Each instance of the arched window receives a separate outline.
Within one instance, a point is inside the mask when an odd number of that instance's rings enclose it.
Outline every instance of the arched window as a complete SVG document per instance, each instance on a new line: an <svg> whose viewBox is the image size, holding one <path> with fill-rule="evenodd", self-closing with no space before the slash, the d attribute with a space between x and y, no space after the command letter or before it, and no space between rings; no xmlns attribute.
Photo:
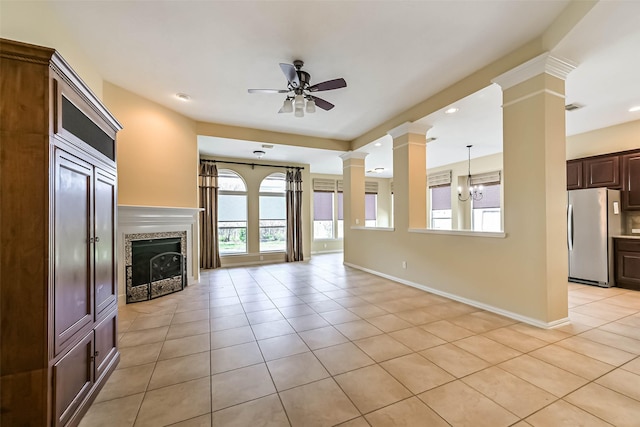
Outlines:
<svg viewBox="0 0 640 427"><path fill-rule="evenodd" d="M230 254L243 253L247 253L247 189L244 181L239 174L234 171L226 169L221 169L218 173L219 176L218 181L219 188L218 201L218 224L219 250L221 255Z"/></svg>
<svg viewBox="0 0 640 427"><path fill-rule="evenodd" d="M274 173L264 178L261 183L259 193L260 252L279 251L286 251L286 206L285 195L286 185L284 173Z"/></svg>

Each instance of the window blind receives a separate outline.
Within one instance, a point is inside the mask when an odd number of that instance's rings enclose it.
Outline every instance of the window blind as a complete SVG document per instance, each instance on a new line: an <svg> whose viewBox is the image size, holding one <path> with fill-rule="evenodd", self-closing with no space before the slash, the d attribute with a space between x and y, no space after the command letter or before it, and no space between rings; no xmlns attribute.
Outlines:
<svg viewBox="0 0 640 427"><path fill-rule="evenodd" d="M477 201L473 201L473 209L496 208L500 208L500 200L501 184L493 184L484 186L482 192L483 196L481 200Z"/></svg>
<svg viewBox="0 0 640 427"><path fill-rule="evenodd" d="M324 192L334 192L336 188L336 181L331 179L313 178L313 191Z"/></svg>
<svg viewBox="0 0 640 427"><path fill-rule="evenodd" d="M366 181L365 182L365 194L377 194L378 192L378 182Z"/></svg>
<svg viewBox="0 0 640 427"><path fill-rule="evenodd" d="M493 172L485 173L481 174L473 175L471 179L471 185L489 185L500 184L501 180L501 171L497 171Z"/></svg>
<svg viewBox="0 0 640 427"><path fill-rule="evenodd" d="M338 210L337 215L338 215L337 219L339 220L343 220L344 219L343 216L344 216L343 211L343 193L339 192L337 195Z"/></svg>
<svg viewBox="0 0 640 427"><path fill-rule="evenodd" d="M365 220L377 220L377 194L365 194Z"/></svg>
<svg viewBox="0 0 640 427"><path fill-rule="evenodd" d="M339 192L343 192L343 182L342 180L338 180L337 183L337 191Z"/></svg>
<svg viewBox="0 0 640 427"><path fill-rule="evenodd" d="M449 185L447 186L443 186L435 187L431 188L431 210L451 210L451 186Z"/></svg>
<svg viewBox="0 0 640 427"><path fill-rule="evenodd" d="M428 187L432 187L449 186L451 185L452 177L452 170L447 171L439 172L428 175L427 179Z"/></svg>
<svg viewBox="0 0 640 427"><path fill-rule="evenodd" d="M333 221L333 194L329 192L314 192L314 220L319 221Z"/></svg>
<svg viewBox="0 0 640 427"><path fill-rule="evenodd" d="M391 194L394 194L394 183L392 180L390 183L390 190Z"/></svg>

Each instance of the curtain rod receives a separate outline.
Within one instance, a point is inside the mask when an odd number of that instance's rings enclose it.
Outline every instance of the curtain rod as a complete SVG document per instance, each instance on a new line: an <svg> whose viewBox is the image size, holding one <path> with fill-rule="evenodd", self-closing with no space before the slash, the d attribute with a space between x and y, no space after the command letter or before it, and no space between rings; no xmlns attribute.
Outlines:
<svg viewBox="0 0 640 427"><path fill-rule="evenodd" d="M225 161L215 160L201 160L201 162L219 163L228 164L247 165L252 167L252 169L256 166L273 167L277 168L294 169L301 170L299 169L304 169L304 167L294 166L273 165L267 164L248 163L244 162Z"/></svg>

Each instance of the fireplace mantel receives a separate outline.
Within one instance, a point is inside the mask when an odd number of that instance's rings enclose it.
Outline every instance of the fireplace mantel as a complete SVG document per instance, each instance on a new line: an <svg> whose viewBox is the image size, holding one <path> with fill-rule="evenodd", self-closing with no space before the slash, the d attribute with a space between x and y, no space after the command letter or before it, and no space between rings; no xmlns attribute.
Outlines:
<svg viewBox="0 0 640 427"><path fill-rule="evenodd" d="M118 205L118 251L118 296L119 304L124 304L126 299L125 288L125 235L131 234L150 233L187 232L187 284L197 283L199 279L199 246L198 215L201 210L200 208L168 207Z"/></svg>

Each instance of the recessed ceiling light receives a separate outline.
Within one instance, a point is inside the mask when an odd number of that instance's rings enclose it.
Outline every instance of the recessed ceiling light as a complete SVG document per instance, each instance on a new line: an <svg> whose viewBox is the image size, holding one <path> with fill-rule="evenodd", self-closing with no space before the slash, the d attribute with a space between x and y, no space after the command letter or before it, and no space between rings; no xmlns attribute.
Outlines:
<svg viewBox="0 0 640 427"><path fill-rule="evenodd" d="M376 167L376 168L369 170L365 171L368 173L381 173L386 169L383 167Z"/></svg>
<svg viewBox="0 0 640 427"><path fill-rule="evenodd" d="M182 93L178 93L174 96L178 99L185 102L190 100L191 98L188 94Z"/></svg>
<svg viewBox="0 0 640 427"><path fill-rule="evenodd" d="M451 114L455 113L459 111L459 109L455 107L452 107L446 110L445 111L446 114Z"/></svg>
<svg viewBox="0 0 640 427"><path fill-rule="evenodd" d="M260 150L256 150L252 153L259 159L260 159L267 153L264 151Z"/></svg>
<svg viewBox="0 0 640 427"><path fill-rule="evenodd" d="M635 106L629 109L629 112L636 112L640 111L640 105L636 106Z"/></svg>
<svg viewBox="0 0 640 427"><path fill-rule="evenodd" d="M375 145L373 146L379 147L383 144L381 142L377 142L373 144Z"/></svg>

